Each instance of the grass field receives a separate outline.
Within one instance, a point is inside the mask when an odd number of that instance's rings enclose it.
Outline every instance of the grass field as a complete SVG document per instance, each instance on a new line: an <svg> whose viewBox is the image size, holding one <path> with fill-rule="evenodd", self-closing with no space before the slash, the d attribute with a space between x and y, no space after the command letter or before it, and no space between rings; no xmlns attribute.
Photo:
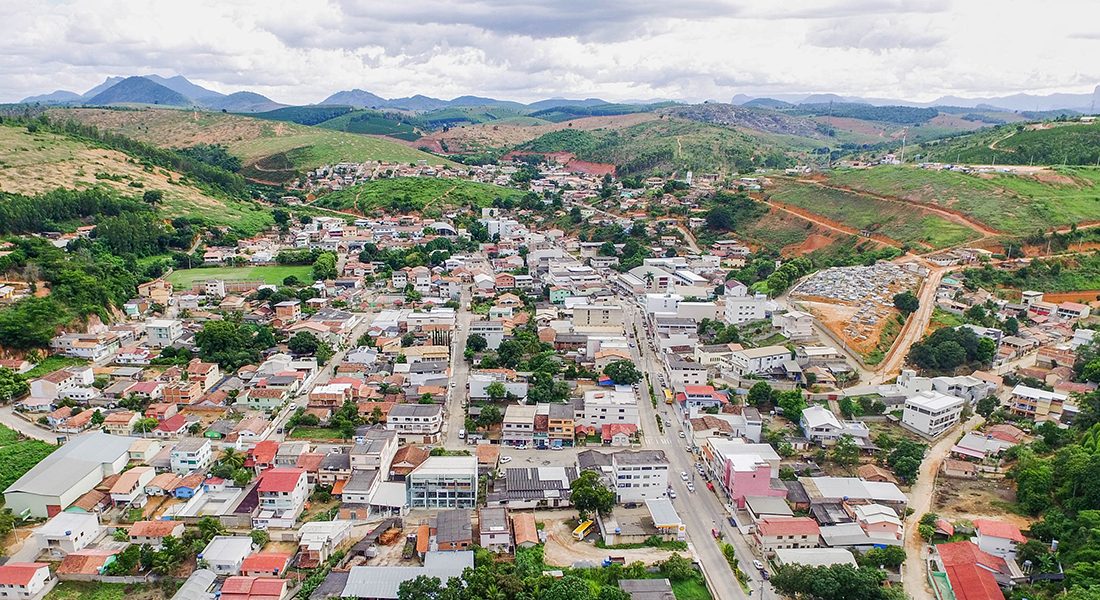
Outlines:
<svg viewBox="0 0 1100 600"><path fill-rule="evenodd" d="M400 211L417 211L437 217L445 207L467 206L472 204L482 207L490 206L495 198L519 198L525 194L521 190L462 180L425 178L396 178L378 180L354 186L323 196L315 203L319 206L342 210L355 209L365 214L384 208Z"/></svg>
<svg viewBox="0 0 1100 600"><path fill-rule="evenodd" d="M965 225L951 221L915 206L879 200L838 190L802 183L784 181L771 188L770 197L781 202L796 206L857 229L876 232L903 243L925 244L933 248L942 248L964 243L981 236L978 232Z"/></svg>
<svg viewBox="0 0 1100 600"><path fill-rule="evenodd" d="M88 361L83 359L56 355L52 355L46 357L33 368L24 375L28 380L39 377L62 368L70 366L87 364Z"/></svg>
<svg viewBox="0 0 1100 600"><path fill-rule="evenodd" d="M6 426L0 425L0 490L8 487L52 452L57 447L38 440L20 439L20 434Z"/></svg>
<svg viewBox="0 0 1100 600"><path fill-rule="evenodd" d="M948 171L938 171L902 166L884 166L868 169L835 171L830 176L830 183L917 202L939 205L966 214L982 223L1011 235L1022 235L1045 229L1100 219L1100 170L1087 168L1069 168L1043 172L1035 175L993 174L974 175Z"/></svg>
<svg viewBox="0 0 1100 600"><path fill-rule="evenodd" d="M145 190L159 190L165 193L160 209L168 216L200 216L215 224L237 226L250 232L257 231L272 223L270 212L251 203L218 197L187 183L184 175L158 167L144 167L140 162L121 152L101 148L61 135L44 132L29 133L24 127L0 126L0 191L33 195L60 188L81 189L100 186L111 189L124 196L140 198Z"/></svg>
<svg viewBox="0 0 1100 600"><path fill-rule="evenodd" d="M45 596L45 600L166 600L172 597L181 583L171 580L155 584L120 584L110 583L65 581L59 582L53 590Z"/></svg>
<svg viewBox="0 0 1100 600"><path fill-rule="evenodd" d="M420 137L419 132L410 124L386 116L376 111L369 111L365 110L347 113L318 124L321 128L360 134L383 135L412 142Z"/></svg>
<svg viewBox="0 0 1100 600"><path fill-rule="evenodd" d="M169 275L168 280L177 289L189 289L195 284L211 279L246 281L262 281L269 284L281 284L286 277L293 275L301 281L313 281L310 266L287 265L270 265L272 266L216 267L207 267L177 270Z"/></svg>
<svg viewBox="0 0 1100 600"><path fill-rule="evenodd" d="M299 172L319 166L338 162L375 160L406 163L424 160L431 164L451 164L447 160L409 147L395 141L285 122L265 120L238 115L187 110L153 109L139 110L83 109L56 109L49 113L56 118L71 118L150 143L166 147L186 147L201 143L223 144L246 165L243 174L258 179L284 181Z"/></svg>
<svg viewBox="0 0 1100 600"><path fill-rule="evenodd" d="M320 427L299 426L292 430L287 436L293 439L318 440L342 440L343 436L339 430L330 428Z"/></svg>

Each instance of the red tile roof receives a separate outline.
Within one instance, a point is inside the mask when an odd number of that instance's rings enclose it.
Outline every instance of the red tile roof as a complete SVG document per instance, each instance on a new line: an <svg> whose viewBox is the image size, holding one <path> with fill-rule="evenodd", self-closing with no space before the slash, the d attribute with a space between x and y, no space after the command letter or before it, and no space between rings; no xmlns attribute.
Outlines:
<svg viewBox="0 0 1100 600"><path fill-rule="evenodd" d="M133 524L129 531L129 536L148 537L164 537L172 534L175 529L183 524L177 521L172 521L156 520L154 521L139 521Z"/></svg>
<svg viewBox="0 0 1100 600"><path fill-rule="evenodd" d="M177 432L183 429L186 424L186 417L181 414L177 414L160 422L155 429L156 430L171 433Z"/></svg>
<svg viewBox="0 0 1100 600"><path fill-rule="evenodd" d="M1026 541L1019 528L1012 524L1004 521L991 520L985 519L978 519L973 521L974 527L981 535L1011 540L1021 543Z"/></svg>
<svg viewBox="0 0 1100 600"><path fill-rule="evenodd" d="M757 529L761 536L769 537L787 535L806 535L815 536L820 534L820 530L819 526L813 519L806 517L787 517L779 518L763 519L757 523Z"/></svg>
<svg viewBox="0 0 1100 600"><path fill-rule="evenodd" d="M708 395L712 394L716 391L713 386L705 385L690 385L684 387L684 393L691 395Z"/></svg>
<svg viewBox="0 0 1100 600"><path fill-rule="evenodd" d="M111 556L118 554L119 550L84 550L67 554L55 571L59 574L74 574L97 575Z"/></svg>
<svg viewBox="0 0 1100 600"><path fill-rule="evenodd" d="M240 569L242 573L268 573L274 575L278 575L283 573L287 567L292 557L291 553L279 552L268 552L264 553L258 553L250 555L244 559Z"/></svg>
<svg viewBox="0 0 1100 600"><path fill-rule="evenodd" d="M263 464L269 464L273 463L276 454L278 450L279 444L277 441L269 440L265 440L256 444L249 452L256 462Z"/></svg>
<svg viewBox="0 0 1100 600"><path fill-rule="evenodd" d="M264 472L261 476L258 488L259 493L280 492L290 492L294 490L298 481L305 473L304 469L292 468L274 468Z"/></svg>
<svg viewBox="0 0 1100 600"><path fill-rule="evenodd" d="M630 436L637 432L637 426L632 424L622 423L607 423L602 425L601 430L601 436L603 441L609 441L616 435L622 433Z"/></svg>
<svg viewBox="0 0 1100 600"><path fill-rule="evenodd" d="M982 551L972 542L967 541L937 545L935 549L940 556L953 591L957 600L1004 600L1004 596L996 582L993 571L1007 573L1008 569L1005 560Z"/></svg>
<svg viewBox="0 0 1100 600"><path fill-rule="evenodd" d="M222 587L220 599L225 600L279 600L285 593L287 584L286 580L269 577L232 576L226 579Z"/></svg>
<svg viewBox="0 0 1100 600"><path fill-rule="evenodd" d="M48 564L44 563L9 563L4 565L0 565L0 585L26 586L31 582L37 572L44 567L48 568Z"/></svg>

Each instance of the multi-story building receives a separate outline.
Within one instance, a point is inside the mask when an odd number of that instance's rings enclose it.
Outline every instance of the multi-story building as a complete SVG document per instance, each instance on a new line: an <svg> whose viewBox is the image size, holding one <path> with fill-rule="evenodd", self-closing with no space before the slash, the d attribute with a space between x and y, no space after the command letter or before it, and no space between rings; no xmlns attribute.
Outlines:
<svg viewBox="0 0 1100 600"><path fill-rule="evenodd" d="M523 448L530 445L534 442L536 405L513 404L506 407L505 413L503 418L501 444Z"/></svg>
<svg viewBox="0 0 1100 600"><path fill-rule="evenodd" d="M7 598L29 599L37 598L42 595L47 585L51 582L50 567L48 563L9 562L0 566L0 597Z"/></svg>
<svg viewBox="0 0 1100 600"><path fill-rule="evenodd" d="M1023 384L1019 384L1013 388L1008 404L1009 410L1014 414L1031 418L1037 421L1048 420L1052 415L1061 415L1064 403L1069 397L1065 394L1030 387Z"/></svg>
<svg viewBox="0 0 1100 600"><path fill-rule="evenodd" d="M386 429L397 432L399 440L406 443L433 443L438 442L442 425L442 406L435 404L399 404L392 407L386 418Z"/></svg>
<svg viewBox="0 0 1100 600"><path fill-rule="evenodd" d="M574 328L604 327L611 326L621 326L623 322L623 307L618 304L608 303L588 304L577 304L573 308L573 317L572 321Z"/></svg>
<svg viewBox="0 0 1100 600"><path fill-rule="evenodd" d="M170 453L170 463L172 472L181 475L204 469L209 466L212 460L212 446L209 439L201 438L184 438L177 443Z"/></svg>
<svg viewBox="0 0 1100 600"><path fill-rule="evenodd" d="M385 429L380 426L376 426L365 429L361 436L357 433L354 445L351 449L349 462L352 469L375 469L384 473L388 471L398 448L398 434L394 431Z"/></svg>
<svg viewBox="0 0 1100 600"><path fill-rule="evenodd" d="M959 398L933 391L919 393L906 399L903 411L902 424L908 428L930 438L935 438L952 428L959 420L965 401Z"/></svg>
<svg viewBox="0 0 1100 600"><path fill-rule="evenodd" d="M469 334L472 335L476 334L482 336L486 341L488 350L496 350L504 339L504 326L502 321L498 320L487 320L483 321L475 321L470 324Z"/></svg>
<svg viewBox="0 0 1100 600"><path fill-rule="evenodd" d="M266 529L270 527L283 528L292 527L302 510L311 490L306 470L297 468L276 467L262 473L257 487L259 510L253 517L253 529Z"/></svg>
<svg viewBox="0 0 1100 600"><path fill-rule="evenodd" d="M430 456L410 473L406 477L406 499L409 508L473 508L477 502L477 459L472 456Z"/></svg>
<svg viewBox="0 0 1100 600"><path fill-rule="evenodd" d="M627 389L610 389L590 390L585 393L583 400L583 421L585 425L599 429L605 424L618 423L631 424L639 427L640 422L637 398L632 390Z"/></svg>
<svg viewBox="0 0 1100 600"><path fill-rule="evenodd" d="M549 404L548 425L548 439L551 447L563 447L573 446L575 441L575 427L573 410L568 404Z"/></svg>
<svg viewBox="0 0 1100 600"><path fill-rule="evenodd" d="M776 517L762 519L756 523L755 539L758 547L765 556L770 556L778 549L807 548L815 548L820 546L820 537L821 531L818 523L808 517Z"/></svg>
<svg viewBox="0 0 1100 600"><path fill-rule="evenodd" d="M149 346L160 347L165 347L170 346L183 336L183 326L182 321L173 319L157 319L146 322L146 334Z"/></svg>
<svg viewBox="0 0 1100 600"><path fill-rule="evenodd" d="M729 324L740 324L766 318L767 314L768 300L766 295L758 293L751 293L745 285L735 281L726 282L724 299L725 303L725 321Z"/></svg>
<svg viewBox="0 0 1100 600"><path fill-rule="evenodd" d="M733 352L728 358L729 369L734 376L739 379L749 375L759 375L764 374L791 359L791 350L781 346L764 346L764 347L745 349Z"/></svg>
<svg viewBox="0 0 1100 600"><path fill-rule="evenodd" d="M707 366L696 362L674 358L667 361L669 371L673 385L678 386L701 386L706 385L709 378Z"/></svg>
<svg viewBox="0 0 1100 600"><path fill-rule="evenodd" d="M664 496L668 488L668 480L669 462L663 450L641 450L639 451L620 451L611 455L611 464L617 501L621 503L640 503L646 500Z"/></svg>

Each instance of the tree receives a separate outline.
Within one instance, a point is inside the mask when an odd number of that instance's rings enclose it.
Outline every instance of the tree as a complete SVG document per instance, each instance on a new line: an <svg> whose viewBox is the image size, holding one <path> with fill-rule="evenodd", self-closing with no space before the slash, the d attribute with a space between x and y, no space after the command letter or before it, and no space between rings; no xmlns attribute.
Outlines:
<svg viewBox="0 0 1100 600"><path fill-rule="evenodd" d="M1019 331L1019 320L1015 317L1008 317L1003 323L1002 327L1006 335L1014 336L1018 335Z"/></svg>
<svg viewBox="0 0 1100 600"><path fill-rule="evenodd" d="M906 439L898 441L887 457L887 464L892 468L899 478L907 482L911 482L916 479L926 446Z"/></svg>
<svg viewBox="0 0 1100 600"><path fill-rule="evenodd" d="M882 548L874 548L864 553L857 556L857 561L861 567L875 568L884 567L895 569L905 562L906 553L903 547L899 546L886 546Z"/></svg>
<svg viewBox="0 0 1100 600"><path fill-rule="evenodd" d="M478 427L487 428L494 424L501 423L503 419L503 415L501 411L497 406L490 405L482 408L482 409L476 421Z"/></svg>
<svg viewBox="0 0 1100 600"><path fill-rule="evenodd" d="M311 274L315 280L320 281L334 279L339 275L336 267L337 261L336 253L331 252L321 252L312 265Z"/></svg>
<svg viewBox="0 0 1100 600"><path fill-rule="evenodd" d="M919 300L911 291L906 291L894 295L893 300L894 306L904 315L908 315L915 312L919 309Z"/></svg>
<svg viewBox="0 0 1100 600"><path fill-rule="evenodd" d="M841 466L853 466L859 462L859 448L854 442L851 435L845 434L840 437L832 448L832 460L837 464Z"/></svg>
<svg viewBox="0 0 1100 600"><path fill-rule="evenodd" d="M157 190L146 190L143 195L143 201L155 207L158 204L162 201L163 197L163 191Z"/></svg>
<svg viewBox="0 0 1100 600"><path fill-rule="evenodd" d="M156 418L143 418L138 420L135 424L133 428L134 431L140 433L147 433L156 428L159 422Z"/></svg>
<svg viewBox="0 0 1100 600"><path fill-rule="evenodd" d="M397 596L398 600L439 600L444 589L444 586L438 577L430 577L421 575L414 578L402 582L399 586Z"/></svg>
<svg viewBox="0 0 1100 600"><path fill-rule="evenodd" d="M859 568L848 565L835 565L824 567L813 567L801 565L785 565L775 570L771 577L770 582L775 590L784 596L799 597L809 600L886 600L892 596L881 586L886 576L883 572L870 568Z"/></svg>
<svg viewBox="0 0 1100 600"><path fill-rule="evenodd" d="M999 399L994 396L988 396L981 399L976 403L976 412L983 417L988 419L1000 404Z"/></svg>
<svg viewBox="0 0 1100 600"><path fill-rule="evenodd" d="M507 395L507 390L504 384L498 381L494 381L486 387L486 393L491 400L496 401L503 400Z"/></svg>
<svg viewBox="0 0 1100 600"><path fill-rule="evenodd" d="M613 361L604 367L604 374L611 378L614 383L622 385L631 385L638 382L642 379L642 375L633 362L626 360Z"/></svg>
<svg viewBox="0 0 1100 600"><path fill-rule="evenodd" d="M269 535L266 531L260 530L253 530L250 534L253 544L257 547L262 549L267 544L270 539Z"/></svg>
<svg viewBox="0 0 1100 600"><path fill-rule="evenodd" d="M485 337L481 334L474 333L469 335L467 339L466 348L475 352L480 352L486 350L488 346L488 343Z"/></svg>
<svg viewBox="0 0 1100 600"><path fill-rule="evenodd" d="M402 347L409 347L413 345L416 341L416 336L412 332L408 332L401 337L400 342Z"/></svg>
<svg viewBox="0 0 1100 600"><path fill-rule="evenodd" d="M587 581L575 575L567 575L555 580L539 597L544 600L591 600L592 596L590 587Z"/></svg>
<svg viewBox="0 0 1100 600"><path fill-rule="evenodd" d="M797 389L778 393L777 404L783 410L783 414L786 419L796 423L800 421L802 412L807 406L806 400L801 391Z"/></svg>
<svg viewBox="0 0 1100 600"><path fill-rule="evenodd" d="M302 331L297 333L287 342L287 346L290 351L297 355L315 355L320 344L320 340L312 333Z"/></svg>
<svg viewBox="0 0 1100 600"><path fill-rule="evenodd" d="M660 564L661 571L672 581L685 581L694 579L697 575L691 561L677 553L672 553L667 559Z"/></svg>
<svg viewBox="0 0 1100 600"><path fill-rule="evenodd" d="M29 392L29 386L24 376L10 369L4 367L0 367L0 402L8 402L21 397Z"/></svg>
<svg viewBox="0 0 1100 600"><path fill-rule="evenodd" d="M755 407L760 407L764 405L768 405L773 402L774 394L773 388L767 383L763 381L759 381L751 387L747 396L747 403Z"/></svg>
<svg viewBox="0 0 1100 600"><path fill-rule="evenodd" d="M605 486L595 471L585 470L571 485L571 500L583 519L594 513L605 515L609 514L614 506L616 499L614 491Z"/></svg>

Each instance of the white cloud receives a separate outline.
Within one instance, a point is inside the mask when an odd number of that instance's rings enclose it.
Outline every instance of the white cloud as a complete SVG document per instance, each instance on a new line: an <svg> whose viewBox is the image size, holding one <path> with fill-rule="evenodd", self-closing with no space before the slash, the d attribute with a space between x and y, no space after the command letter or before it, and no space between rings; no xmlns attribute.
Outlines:
<svg viewBox="0 0 1100 600"><path fill-rule="evenodd" d="M558 2L493 0L258 0L163 2L120 0L72 0L31 3L20 0L0 0L6 35L0 38L0 102L63 88L82 92L112 75L180 74L224 93L248 88L287 103L315 102L340 89L361 88L389 97L423 94L446 98L470 93L526 101L552 96L601 97L611 100L656 98L728 100L733 94L833 92L841 94L927 100L946 94L975 96L1016 92L1089 91L1100 79L1100 38L1089 28L1037 17L1033 5L1023 0L992 2L968 0L791 0L780 3L762 0L562 0ZM1043 4L1046 14L1073 15L1074 24L1100 19L1100 4L1057 0Z"/></svg>

